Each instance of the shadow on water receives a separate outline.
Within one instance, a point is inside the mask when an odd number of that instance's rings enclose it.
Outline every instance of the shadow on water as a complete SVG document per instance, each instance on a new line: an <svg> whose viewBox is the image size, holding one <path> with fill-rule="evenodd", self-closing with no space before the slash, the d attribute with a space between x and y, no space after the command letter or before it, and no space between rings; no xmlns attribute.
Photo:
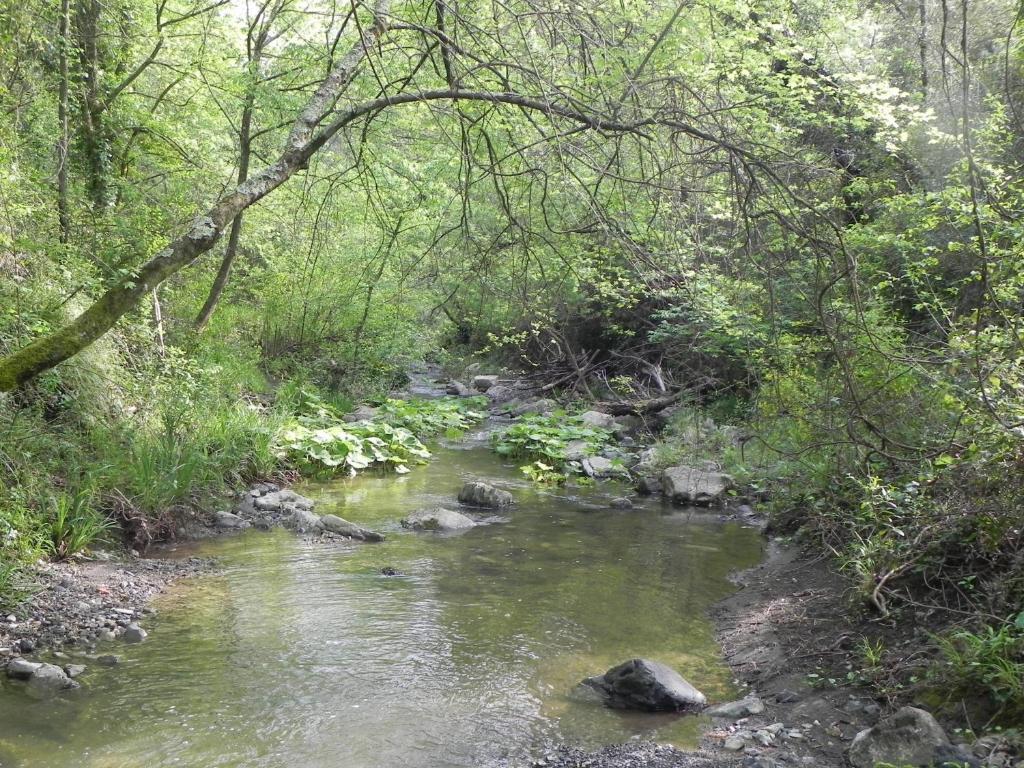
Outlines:
<svg viewBox="0 0 1024 768"><path fill-rule="evenodd" d="M668 662L716 701L733 693L705 614L709 605L732 591L726 574L759 562L763 547L756 531L649 501L628 512L607 509L607 501L624 490L613 486L543 492L524 482L518 472L470 439L439 447L432 465L402 477L369 477L305 488L326 510L389 535L379 546L307 541L282 531L245 534L182 548L182 553L218 556L223 572L184 583L160 599L147 643L116 648L125 661L113 670L89 670L82 690L50 702L34 702L9 686L0 692L0 764L6 768L121 768L173 766L292 766L344 768L479 766L526 757L550 743L563 740L591 747L641 736L692 747L701 726L698 718L617 713L568 696L577 681L636 655ZM422 506L453 505L458 486L468 478L492 478L518 498L506 521L453 536L405 532L397 521ZM383 565L399 570L400 576L382 576Z"/></svg>

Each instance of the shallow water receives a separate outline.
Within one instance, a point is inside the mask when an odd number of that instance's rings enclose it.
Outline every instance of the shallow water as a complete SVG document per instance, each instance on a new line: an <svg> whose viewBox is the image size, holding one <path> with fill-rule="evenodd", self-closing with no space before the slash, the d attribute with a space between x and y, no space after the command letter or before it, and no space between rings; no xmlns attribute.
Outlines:
<svg viewBox="0 0 1024 768"><path fill-rule="evenodd" d="M9 768L232 766L364 768L480 766L525 760L553 742L567 741L592 747L640 736L692 747L700 731L698 717L618 713L569 697L577 681L631 657L646 656L671 664L714 701L734 694L705 613L710 604L732 591L726 575L761 559L761 537L753 530L649 501L628 512L607 509L608 500L625 489L612 484L573 490L540 491L471 438L438 447L433 463L402 477L363 478L304 489L319 500L318 509L388 533L384 544L323 543L283 532L254 532L180 548L179 553L217 556L223 572L185 582L160 599L145 644L101 649L123 655L121 667L89 670L81 689L49 702L35 702L10 683L0 689L0 767ZM406 532L397 523L405 513L424 506L451 505L460 483L470 478L491 478L514 493L518 502L503 521L455 536ZM396 567L403 576L380 576L382 566Z"/></svg>

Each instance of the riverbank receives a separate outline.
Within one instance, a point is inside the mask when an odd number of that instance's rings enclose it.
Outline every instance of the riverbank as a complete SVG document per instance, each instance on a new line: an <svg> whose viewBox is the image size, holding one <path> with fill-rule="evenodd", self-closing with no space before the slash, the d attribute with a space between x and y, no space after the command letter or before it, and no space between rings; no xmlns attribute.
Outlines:
<svg viewBox="0 0 1024 768"><path fill-rule="evenodd" d="M59 562L41 562L31 572L32 595L14 610L0 618L0 665L17 655L39 655L40 660L57 660L111 650L118 640L144 638L144 630L140 623L153 612L148 603L158 594L181 579L209 572L213 569L212 561L191 557L184 560L119 556L100 553L102 557Z"/></svg>
<svg viewBox="0 0 1024 768"><path fill-rule="evenodd" d="M757 697L757 705L713 720L698 751L686 751L663 745L630 742L589 753L564 745L537 760L537 768L628 768L636 767L697 768L743 765L753 768L776 768L781 765L841 766L854 736L874 724L885 711L852 676L856 642L862 635L857 612L846 611L845 583L825 561L809 557L776 541L770 541L766 561L736 577L739 590L710 610L725 659L737 681ZM179 578L208 572L212 565L206 560L166 560L129 557L122 560L81 560L39 566L39 591L12 621L0 624L0 646L8 653L68 665L117 647L113 643L143 639L148 600ZM282 507L257 502L278 488L259 486L242 495L237 515L217 512L209 528L197 529L203 536L232 531L237 524L260 528L286 524ZM764 523L751 508L725 506L703 515L760 529ZM639 444L632 446L633 453L644 454Z"/></svg>

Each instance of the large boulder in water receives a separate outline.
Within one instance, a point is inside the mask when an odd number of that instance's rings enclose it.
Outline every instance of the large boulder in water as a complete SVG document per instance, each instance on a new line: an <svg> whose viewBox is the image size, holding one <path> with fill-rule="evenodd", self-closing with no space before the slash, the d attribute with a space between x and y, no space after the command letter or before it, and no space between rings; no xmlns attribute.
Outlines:
<svg viewBox="0 0 1024 768"><path fill-rule="evenodd" d="M465 530L474 527L478 524L467 516L459 512L442 508L425 509L414 512L400 522L404 527L416 530L447 531Z"/></svg>
<svg viewBox="0 0 1024 768"><path fill-rule="evenodd" d="M729 475L685 466L678 466L665 469L662 474L661 483L664 495L676 504L709 505L719 501L732 486L733 482Z"/></svg>
<svg viewBox="0 0 1024 768"><path fill-rule="evenodd" d="M328 514L319 518L318 529L343 536L364 541L375 542L384 541L384 535L361 527L337 516Z"/></svg>
<svg viewBox="0 0 1024 768"><path fill-rule="evenodd" d="M467 506L490 508L499 508L513 504L514 500L510 493L487 483L477 481L466 483L461 489L458 496L458 501Z"/></svg>
<svg viewBox="0 0 1024 768"><path fill-rule="evenodd" d="M848 755L849 761L854 768L872 768L880 762L895 765L929 766L946 762L952 749L951 744L945 732L932 715L925 711L914 707L903 707L891 716L880 721L873 727L857 734L852 743Z"/></svg>
<svg viewBox="0 0 1024 768"><path fill-rule="evenodd" d="M648 711L700 711L706 704L706 697L671 668L658 662L638 658L626 662L610 669L601 676L587 678L581 684L597 691L606 706L619 709L632 709Z"/></svg>

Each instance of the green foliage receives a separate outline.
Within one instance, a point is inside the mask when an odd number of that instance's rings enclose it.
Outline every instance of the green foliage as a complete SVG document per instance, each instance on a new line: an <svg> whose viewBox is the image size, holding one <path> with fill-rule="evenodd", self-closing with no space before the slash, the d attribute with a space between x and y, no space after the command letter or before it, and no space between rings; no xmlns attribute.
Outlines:
<svg viewBox="0 0 1024 768"><path fill-rule="evenodd" d="M478 396L467 398L444 398L411 400L387 399L377 409L374 421L382 421L397 427L403 427L421 438L439 434L453 436L465 430L485 417L487 402L486 397Z"/></svg>
<svg viewBox="0 0 1024 768"><path fill-rule="evenodd" d="M550 416L528 416L492 435L492 449L500 455L516 459L535 459L533 463L523 466L522 471L533 480L548 484L561 484L570 476L584 474L580 460L567 458L566 451L571 442L576 442L585 456L596 456L614 444L613 433L609 430L584 424L579 416L557 413Z"/></svg>
<svg viewBox="0 0 1024 768"><path fill-rule="evenodd" d="M276 448L279 457L304 472L315 475L343 474L352 475L369 468L389 470L402 474L408 472L410 464L423 464L430 456L430 452L409 430L379 422L359 422L318 426L307 416L303 421L287 425L282 429L277 439Z"/></svg>
<svg viewBox="0 0 1024 768"><path fill-rule="evenodd" d="M85 488L72 493L63 492L51 498L49 528L49 548L56 559L65 559L84 550L112 527L112 522L93 507L93 488Z"/></svg>
<svg viewBox="0 0 1024 768"><path fill-rule="evenodd" d="M987 625L977 631L959 630L937 639L947 667L939 671L957 691L986 695L997 708L999 717L1014 723L1024 712L1024 611L997 626Z"/></svg>
<svg viewBox="0 0 1024 768"><path fill-rule="evenodd" d="M280 429L274 446L277 456L302 471L315 474L354 474L367 468L406 473L411 465L424 463L431 455L420 439L440 433L455 434L484 418L484 413L474 409L483 406L484 398L447 398L412 400L386 399L369 420L344 422L342 410L309 389L300 388L290 393L291 404L298 415Z"/></svg>

